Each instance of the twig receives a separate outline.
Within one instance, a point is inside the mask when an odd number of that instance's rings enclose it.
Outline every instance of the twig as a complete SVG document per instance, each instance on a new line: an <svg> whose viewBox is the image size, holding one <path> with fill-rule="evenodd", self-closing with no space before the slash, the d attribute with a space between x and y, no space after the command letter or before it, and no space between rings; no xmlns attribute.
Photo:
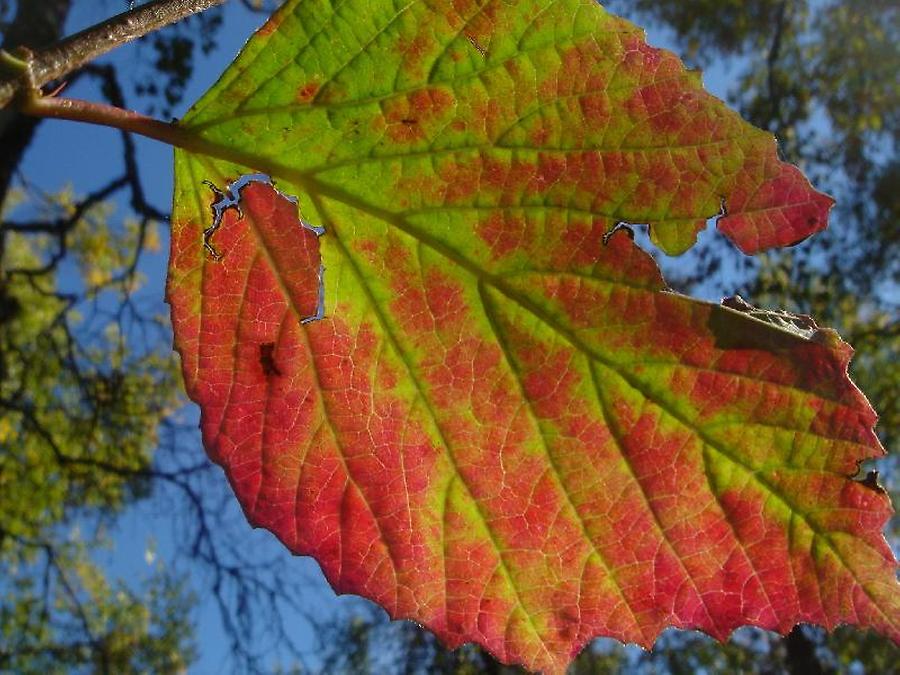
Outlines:
<svg viewBox="0 0 900 675"><path fill-rule="evenodd" d="M224 3L226 0L154 0L142 6L123 13L63 40L51 47L35 52L30 60L31 65L32 83L39 87L64 76L117 47L196 13ZM14 75L0 81L0 109L6 107L26 84L20 76Z"/></svg>

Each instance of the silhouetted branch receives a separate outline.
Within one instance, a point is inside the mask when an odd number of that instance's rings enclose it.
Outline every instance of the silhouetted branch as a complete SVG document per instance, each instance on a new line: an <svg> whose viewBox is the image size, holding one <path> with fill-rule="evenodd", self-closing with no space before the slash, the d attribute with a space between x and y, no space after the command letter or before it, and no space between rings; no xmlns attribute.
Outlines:
<svg viewBox="0 0 900 675"><path fill-rule="evenodd" d="M119 46L199 12L224 3L226 0L155 0L146 4L123 13L65 39L50 47L27 55L30 65L31 83L39 87L58 79L80 68L89 62ZM14 75L0 82L0 108L6 107L24 87L29 85L20 75Z"/></svg>
<svg viewBox="0 0 900 675"><path fill-rule="evenodd" d="M140 180L134 141L131 135L123 131L121 135L123 146L123 161L125 165L125 173L131 192L131 206L135 212L144 217L160 221L168 220L168 215L148 203ZM110 104L120 108L126 107L126 101L114 67L109 64L90 64L85 67L84 72L101 80L103 94Z"/></svg>
<svg viewBox="0 0 900 675"><path fill-rule="evenodd" d="M781 103L782 95L781 88L777 80L776 69L780 57L783 38L787 25L788 0L782 0L776 9L775 23L772 41L766 58L768 95L771 119L775 126L774 131L780 133L782 125L781 112Z"/></svg>

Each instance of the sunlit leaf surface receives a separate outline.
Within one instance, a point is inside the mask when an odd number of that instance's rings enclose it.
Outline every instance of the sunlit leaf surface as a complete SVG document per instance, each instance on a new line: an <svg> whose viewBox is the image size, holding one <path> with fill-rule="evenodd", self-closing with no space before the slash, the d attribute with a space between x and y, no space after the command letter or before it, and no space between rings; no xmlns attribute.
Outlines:
<svg viewBox="0 0 900 675"><path fill-rule="evenodd" d="M371 597L396 617L412 617L452 646L476 640L505 661L558 673L593 636L604 635L649 646L666 626L699 628L721 639L745 623L786 631L799 621L869 625L897 639L899 611L894 559L881 533L891 505L875 484L853 479L858 461L883 453L872 430L876 415L845 374L851 351L833 332L801 319L703 303L668 292L653 260L623 231L603 238L619 222L649 224L654 241L670 253L688 249L709 217L747 253L797 242L825 226L831 201L813 190L796 168L777 161L774 139L739 120L669 53L646 46L642 32L589 1L287 1L180 125L196 139L196 153L177 152L169 296L188 392L201 405L204 443L211 457L224 467L251 522L274 532L293 552L315 556L335 589ZM275 187L238 177L262 172L274 177ZM212 232L215 201L224 215ZM325 319L307 322L323 302Z"/></svg>

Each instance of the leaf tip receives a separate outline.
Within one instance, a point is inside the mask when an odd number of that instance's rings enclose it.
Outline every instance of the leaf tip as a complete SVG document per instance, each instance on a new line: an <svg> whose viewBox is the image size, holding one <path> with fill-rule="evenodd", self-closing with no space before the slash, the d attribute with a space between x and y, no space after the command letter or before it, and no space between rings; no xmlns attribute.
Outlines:
<svg viewBox="0 0 900 675"><path fill-rule="evenodd" d="M814 234L827 228L830 211L836 202L832 197L816 190L798 167L778 160L773 149L769 168L763 170L772 175L762 182L754 185L752 190L737 189L726 201L722 215L717 222L718 229L736 245L745 255L754 255L769 249L786 247L798 245ZM755 172L755 167L745 169L748 176Z"/></svg>

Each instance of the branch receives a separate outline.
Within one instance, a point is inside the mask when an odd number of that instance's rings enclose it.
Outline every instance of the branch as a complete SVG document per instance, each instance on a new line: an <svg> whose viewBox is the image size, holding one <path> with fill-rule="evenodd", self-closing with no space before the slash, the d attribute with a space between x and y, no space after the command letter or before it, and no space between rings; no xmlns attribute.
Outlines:
<svg viewBox="0 0 900 675"><path fill-rule="evenodd" d="M788 4L787 0L783 0L776 9L776 23L773 37L766 60L768 93L770 101L770 113L774 127L772 131L781 135L782 130L781 111L781 91L776 75L776 69L781 53L782 42L787 25L787 18Z"/></svg>
<svg viewBox="0 0 900 675"><path fill-rule="evenodd" d="M196 13L224 3L226 0L154 0L144 5L123 13L63 40L51 47L35 52L30 60L33 84L39 87L60 78L117 47ZM0 109L5 108L27 84L18 74L0 81Z"/></svg>

